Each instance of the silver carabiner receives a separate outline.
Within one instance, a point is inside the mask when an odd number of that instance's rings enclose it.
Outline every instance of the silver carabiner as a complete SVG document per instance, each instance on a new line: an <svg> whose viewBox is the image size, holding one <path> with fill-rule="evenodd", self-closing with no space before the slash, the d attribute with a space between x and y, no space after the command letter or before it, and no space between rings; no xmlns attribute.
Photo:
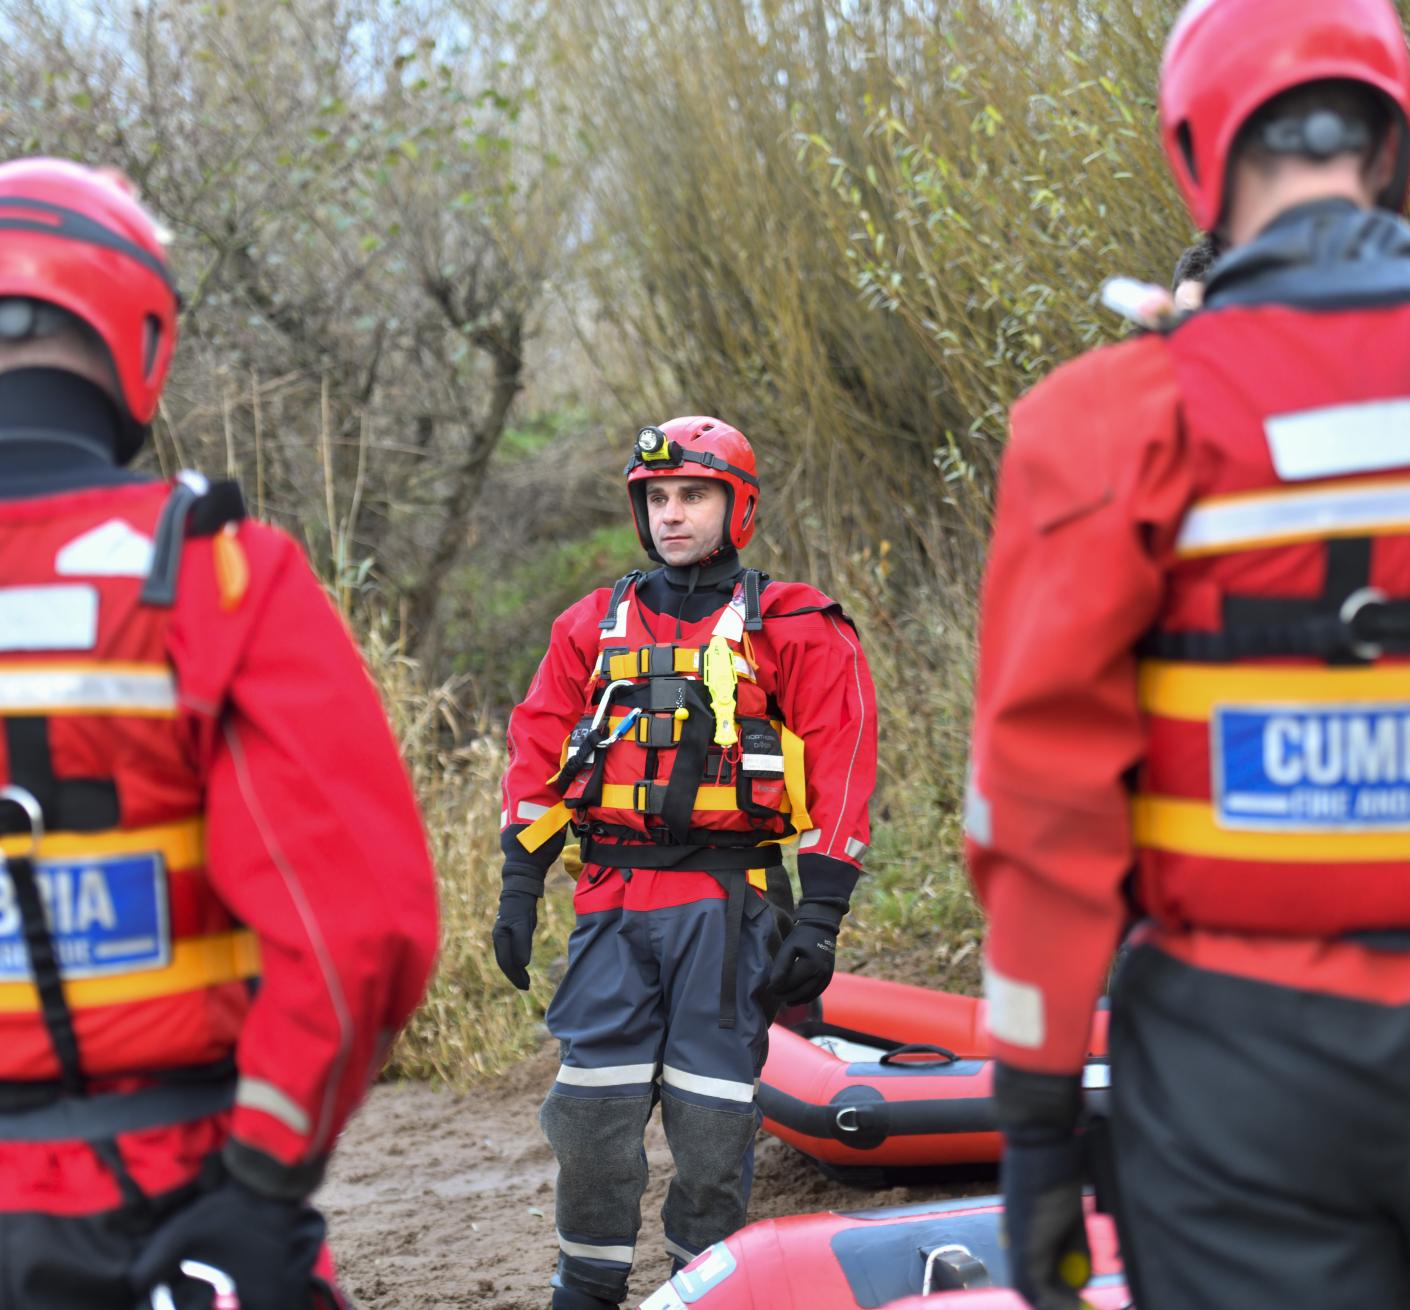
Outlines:
<svg viewBox="0 0 1410 1310"><path fill-rule="evenodd" d="M1377 588L1368 586L1357 590L1347 597L1339 610L1339 619L1353 639L1350 643L1350 649L1358 658L1369 661L1379 659L1384 652L1380 643L1356 640L1353 625L1357 614L1369 605L1384 605L1389 599L1385 592Z"/></svg>
<svg viewBox="0 0 1410 1310"><path fill-rule="evenodd" d="M609 683L604 690L591 723L591 727L594 732L598 731L609 707L612 698L618 689L636 685L632 679L619 679Z"/></svg>
<svg viewBox="0 0 1410 1310"><path fill-rule="evenodd" d="M30 860L37 860L45 834L43 810L37 798L30 792L24 788L13 785L8 785L0 789L0 803L8 802L21 810L28 818L31 840L31 848L29 854Z"/></svg>

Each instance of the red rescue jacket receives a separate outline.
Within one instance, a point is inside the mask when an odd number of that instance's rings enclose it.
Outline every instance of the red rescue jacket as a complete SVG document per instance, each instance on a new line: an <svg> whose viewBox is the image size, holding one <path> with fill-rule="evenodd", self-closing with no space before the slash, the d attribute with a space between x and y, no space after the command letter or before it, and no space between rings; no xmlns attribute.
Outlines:
<svg viewBox="0 0 1410 1310"><path fill-rule="evenodd" d="M547 655L509 726L511 764L504 781L504 827L529 824L518 840L529 853L570 819L582 843L585 866L576 903L582 912L624 904L647 910L725 895L707 869L761 869L779 862L778 846L795 841L804 852L858 868L869 838L868 805L875 775L875 701L866 661L855 633L835 602L803 584L768 583L759 595L757 616L741 581L727 605L675 635L675 621L650 612L627 579L618 589L600 588L559 617ZM703 680L702 658L713 636L726 646L736 682L732 697L739 741L725 748L715 742L711 696ZM593 749L589 735L595 718L600 732L621 732L617 741ZM603 867L634 869L630 884ZM608 687L613 691L606 709L598 713Z"/></svg>
<svg viewBox="0 0 1410 1310"><path fill-rule="evenodd" d="M1183 959L1276 982L1383 1000L1410 1000L1410 955L1372 955L1348 935L1410 926L1410 709L1401 690L1410 645L1370 639L1405 625L1410 584L1410 373L1410 233L1390 234L1404 248L1387 261L1372 304L1358 302L1354 285L1337 302L1326 272L1260 289L1257 273L1211 287L1211 306L1166 336L1146 336L1085 357L1060 370L1015 407L985 588L968 830L971 871L991 918L987 953L993 1034L1004 1060L1042 1072L1079 1069L1091 1009L1128 912L1123 887L1154 923L1146 934ZM1347 212L1342 223L1388 224Z"/></svg>
<svg viewBox="0 0 1410 1310"><path fill-rule="evenodd" d="M138 484L0 504L0 785L19 786L43 802L46 833L37 850L37 876L62 974L92 1118L138 1089L167 1097L199 1068L235 1057L233 1108L117 1136L127 1170L143 1190L160 1191L190 1180L204 1156L230 1134L275 1186L312 1186L338 1133L424 989L435 947L433 876L413 799L376 693L354 647L293 542L275 530L252 522L202 523L213 503L167 484ZM0 876L0 1091L64 1078L27 954L15 878ZM117 1180L85 1147L8 1141L0 1128L0 1208L87 1214L117 1204ZM2 850L11 861L31 850L32 838L7 808ZM174 567L166 600L158 596L162 560Z"/></svg>

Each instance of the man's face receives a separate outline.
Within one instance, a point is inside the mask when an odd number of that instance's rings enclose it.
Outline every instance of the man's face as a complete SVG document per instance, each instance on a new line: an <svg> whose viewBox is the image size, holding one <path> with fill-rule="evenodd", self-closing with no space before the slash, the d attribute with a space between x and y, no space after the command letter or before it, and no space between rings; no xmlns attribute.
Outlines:
<svg viewBox="0 0 1410 1310"><path fill-rule="evenodd" d="M659 477L647 481L645 494L651 538L662 559L672 567L688 567L714 552L722 544L727 500L726 488L716 480L679 477Z"/></svg>

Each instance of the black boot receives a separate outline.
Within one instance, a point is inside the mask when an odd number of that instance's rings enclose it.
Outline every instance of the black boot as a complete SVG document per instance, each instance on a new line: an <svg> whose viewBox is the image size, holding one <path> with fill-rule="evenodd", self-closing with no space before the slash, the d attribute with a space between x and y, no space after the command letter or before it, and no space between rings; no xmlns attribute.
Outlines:
<svg viewBox="0 0 1410 1310"><path fill-rule="evenodd" d="M554 1288L551 1310L619 1310L619 1303L606 1301L577 1289L562 1287Z"/></svg>

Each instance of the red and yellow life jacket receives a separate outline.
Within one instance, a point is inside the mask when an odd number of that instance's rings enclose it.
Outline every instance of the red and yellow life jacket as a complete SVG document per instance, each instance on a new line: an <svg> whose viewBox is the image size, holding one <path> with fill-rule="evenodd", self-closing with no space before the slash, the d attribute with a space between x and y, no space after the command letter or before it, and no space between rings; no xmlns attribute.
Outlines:
<svg viewBox="0 0 1410 1310"><path fill-rule="evenodd" d="M1183 412L1189 450L1208 475L1181 525L1161 619L1140 671L1140 693L1150 735L1134 809L1141 904L1164 924L1248 932L1329 936L1410 926L1410 441L1410 396L1405 396L1406 350L1389 344L1410 340L1410 311L1396 310L1392 329L1385 315L1318 315L1228 310L1185 324L1169 341L1187 403ZM1211 361L1235 357L1246 360L1235 387L1211 384Z"/></svg>
<svg viewBox="0 0 1410 1310"><path fill-rule="evenodd" d="M12 503L0 514L0 786L13 789L0 813L0 1011L0 1081L51 1080L64 1074L55 1047L52 997L43 1001L31 962L19 862L33 854L34 884L44 904L82 1074L87 1079L211 1063L232 1053L259 968L257 944L215 897L205 875L202 790L166 650L166 635L183 530L196 497L189 487L158 484ZM43 835L36 847L22 803L29 796L43 809ZM238 553L238 543L227 537L224 550ZM236 558L230 585L239 586Z"/></svg>
<svg viewBox="0 0 1410 1310"><path fill-rule="evenodd" d="M617 584L600 628L600 651L585 695L583 716L563 746L560 771L552 781L564 799L523 832L520 842L531 851L570 821L583 843L585 861L641 867L746 868L761 864L758 846L791 842L812 825L807 813L803 743L781 720L752 655L749 633L760 628L757 584L748 573L720 613L684 628L678 642L657 643L635 598L635 574ZM730 697L738 740L727 746L717 742L715 703L704 679L707 652L713 639L716 651L727 651L734 685Z"/></svg>

